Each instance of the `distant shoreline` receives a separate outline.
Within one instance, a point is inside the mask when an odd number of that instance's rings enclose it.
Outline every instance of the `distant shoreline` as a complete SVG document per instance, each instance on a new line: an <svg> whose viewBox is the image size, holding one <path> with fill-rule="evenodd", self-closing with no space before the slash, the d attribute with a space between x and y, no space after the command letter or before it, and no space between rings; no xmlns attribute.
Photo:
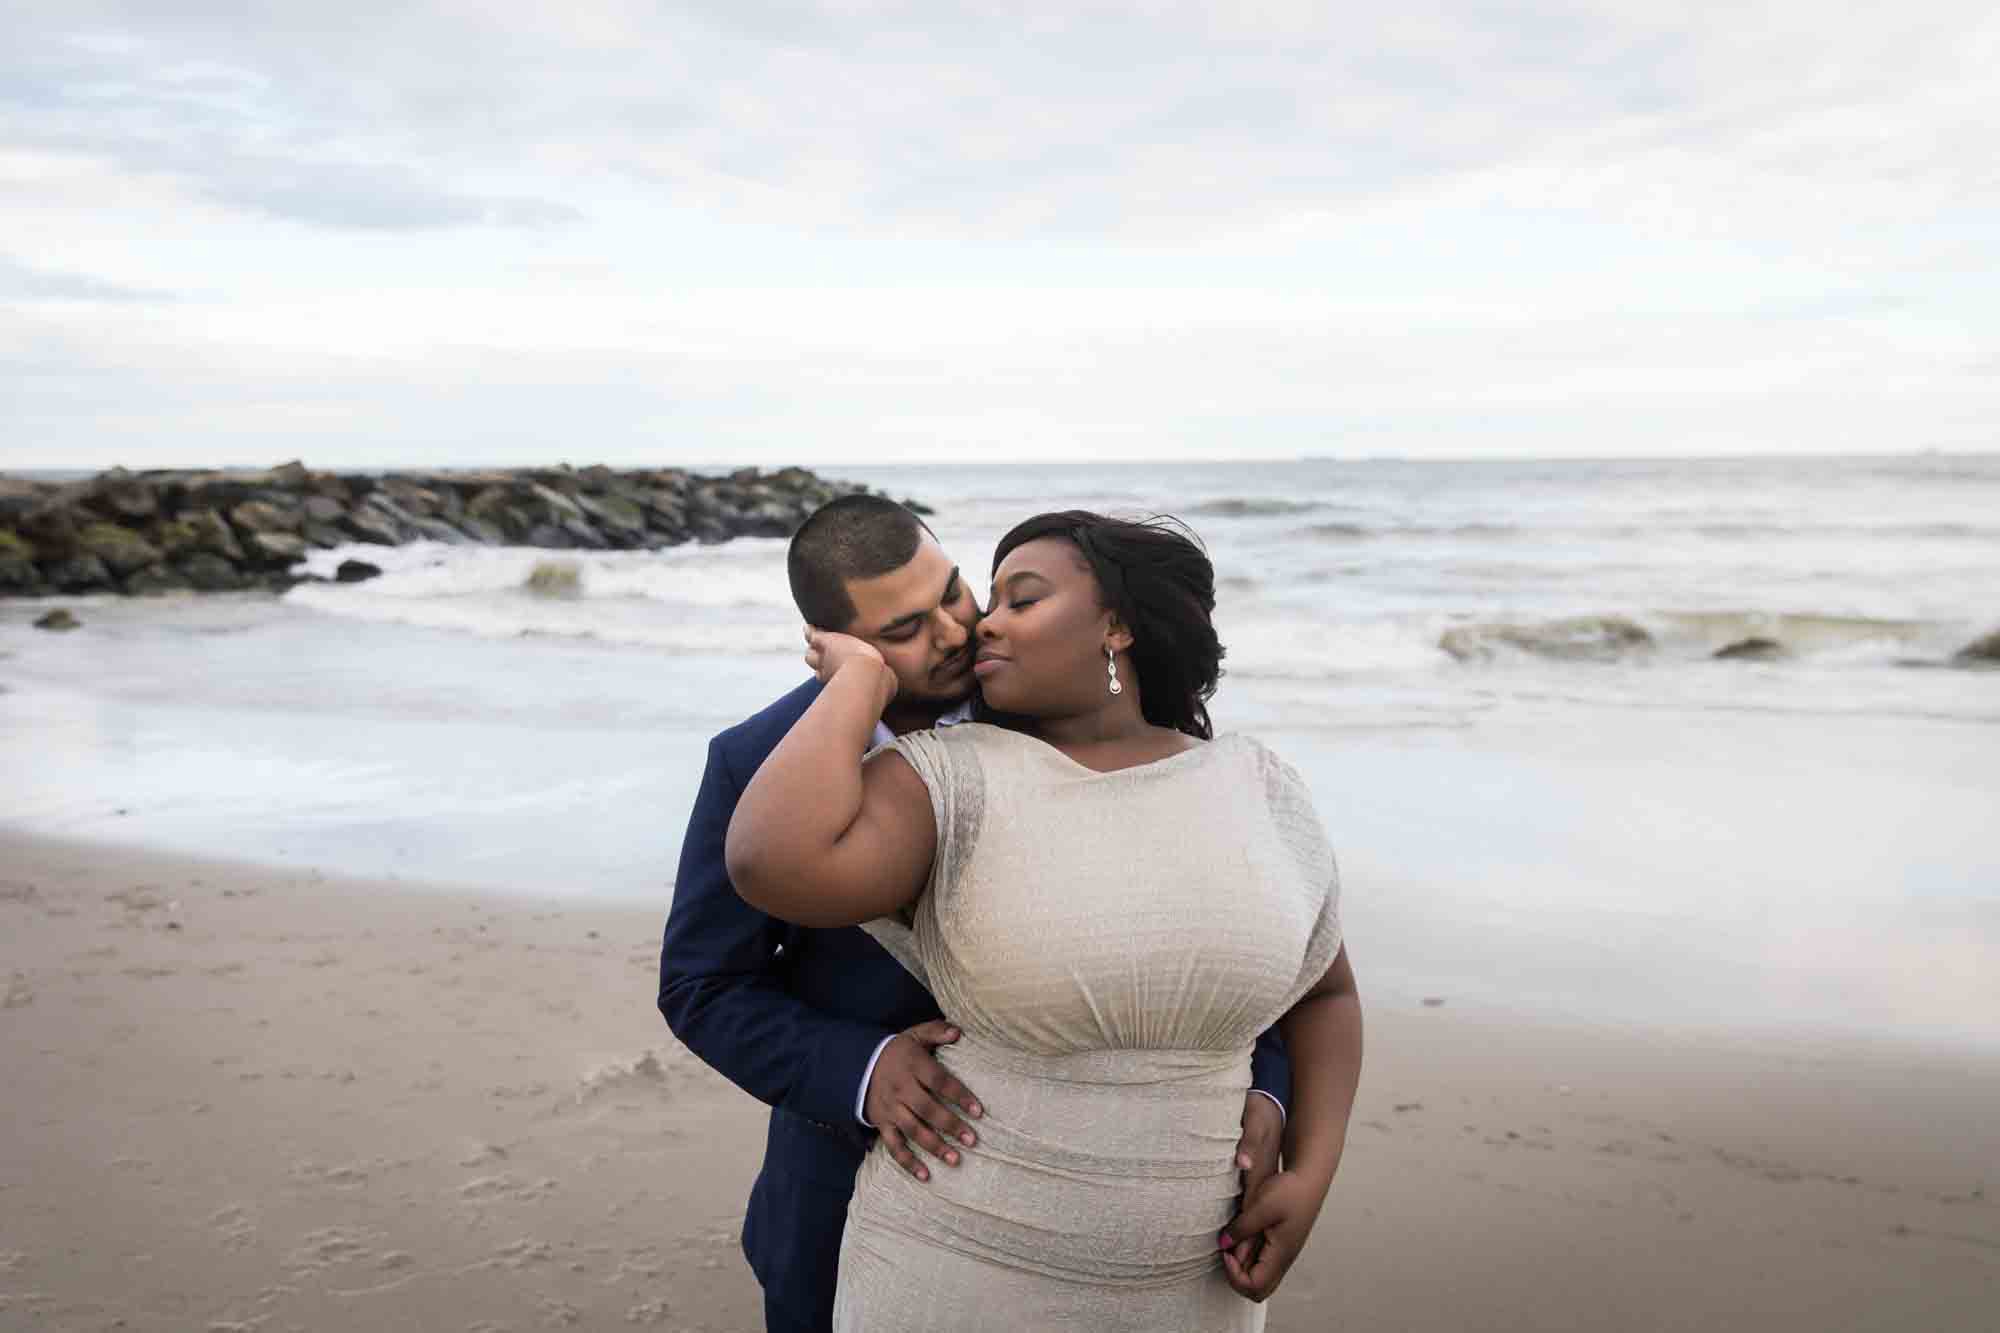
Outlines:
<svg viewBox="0 0 2000 1333"><path fill-rule="evenodd" d="M1025 466L1075 470L1125 466L1226 467L1299 463L1368 466L1397 465L1549 465L1789 463L1930 460L2000 459L2000 449L1930 449L1820 453L1779 453L1504 455L1495 454L1399 455L1364 453L1293 453L1220 457L1106 459L1084 463L1072 458L1047 459L1021 458L1000 463L961 457L943 457L919 461L846 459L800 466L815 473L959 471L983 468ZM559 461L354 466L347 471L384 476L554 470L569 466ZM90 467L11 466L0 469L0 480L67 482L86 479L120 466L116 462ZM757 465L711 461L667 464L606 464L614 469L629 470L663 467L705 477L722 477ZM222 472L263 470L263 463L168 464L149 470Z"/></svg>

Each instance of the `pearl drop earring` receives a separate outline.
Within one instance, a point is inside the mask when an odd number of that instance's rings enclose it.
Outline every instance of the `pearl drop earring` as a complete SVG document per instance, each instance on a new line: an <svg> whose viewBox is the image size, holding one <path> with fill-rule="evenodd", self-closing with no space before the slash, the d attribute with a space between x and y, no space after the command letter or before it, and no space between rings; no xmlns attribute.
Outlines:
<svg viewBox="0 0 2000 1333"><path fill-rule="evenodd" d="M1114 650L1107 645L1106 649L1108 674L1108 694L1115 696L1122 694L1123 688L1117 674Z"/></svg>

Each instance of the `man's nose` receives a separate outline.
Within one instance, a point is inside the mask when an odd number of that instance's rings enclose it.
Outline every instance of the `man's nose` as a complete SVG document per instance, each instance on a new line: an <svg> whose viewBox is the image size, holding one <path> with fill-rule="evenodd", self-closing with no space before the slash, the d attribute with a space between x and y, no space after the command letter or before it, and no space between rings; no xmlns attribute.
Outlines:
<svg viewBox="0 0 2000 1333"><path fill-rule="evenodd" d="M949 650L955 650L966 643L970 636L969 631L945 607L940 607L936 613L941 621L939 628L939 642Z"/></svg>

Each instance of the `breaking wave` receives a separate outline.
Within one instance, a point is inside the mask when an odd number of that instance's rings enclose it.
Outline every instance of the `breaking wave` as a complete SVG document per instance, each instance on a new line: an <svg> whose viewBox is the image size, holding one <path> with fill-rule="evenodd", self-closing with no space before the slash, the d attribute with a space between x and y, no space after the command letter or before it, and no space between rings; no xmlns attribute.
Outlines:
<svg viewBox="0 0 2000 1333"><path fill-rule="evenodd" d="M1245 518L1289 517L1317 511L1326 507L1322 502L1263 497L1230 497L1203 501L1184 508L1187 514L1211 517Z"/></svg>

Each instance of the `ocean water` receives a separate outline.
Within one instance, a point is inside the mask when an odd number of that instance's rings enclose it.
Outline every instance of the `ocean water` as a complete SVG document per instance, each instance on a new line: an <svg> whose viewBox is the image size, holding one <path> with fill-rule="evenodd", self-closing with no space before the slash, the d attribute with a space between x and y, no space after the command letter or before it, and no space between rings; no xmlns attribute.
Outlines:
<svg viewBox="0 0 2000 1333"><path fill-rule="evenodd" d="M1012 466L824 470L932 504L939 538L981 588L995 540L1018 519L1052 507L1176 515L1195 528L1216 561L1227 674L1212 708L1220 729L1255 732L1305 770L1342 859L1347 922L1358 968L1387 993L1560 1013L1572 1019L1868 1032L1914 1039L2000 1043L2000 673L1949 666L1954 650L2000 623L2000 456L1821 460ZM320 572L357 553L388 571L365 585L300 587L282 599L75 600L87 628L61 637L27 629L38 604L0 604L0 826L401 877L665 901L707 738L802 678L778 540L647 552L578 554L580 595L537 598L521 586L543 551L425 546L318 553ZM1716 661L1716 650L1752 636L1782 644L1778 661Z"/></svg>

